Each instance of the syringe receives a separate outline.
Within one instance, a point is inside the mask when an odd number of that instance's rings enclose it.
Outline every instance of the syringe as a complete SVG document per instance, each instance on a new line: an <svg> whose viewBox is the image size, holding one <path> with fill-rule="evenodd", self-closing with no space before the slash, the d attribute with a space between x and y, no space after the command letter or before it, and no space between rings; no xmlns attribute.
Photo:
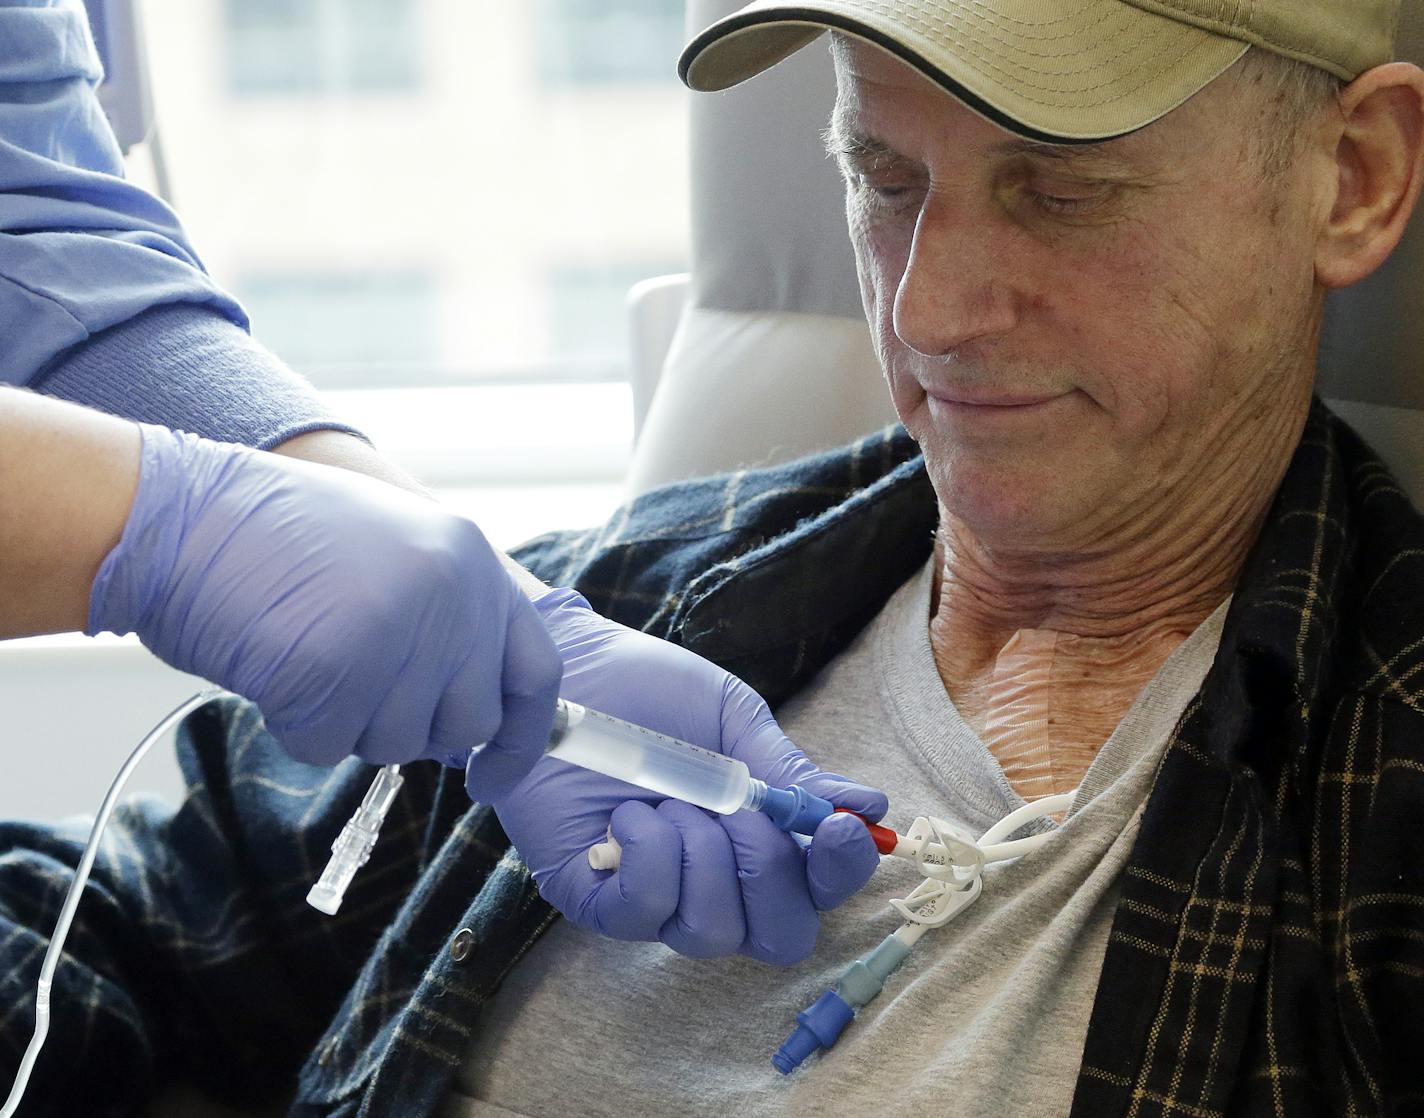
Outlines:
<svg viewBox="0 0 1424 1118"><path fill-rule="evenodd" d="M797 786L787 789L772 787L752 776L745 762L560 699L547 748L548 755L655 793L724 814L744 809L760 810L785 831L811 835L822 821L837 811L833 804ZM398 766L389 766L378 775L361 806L333 845L333 854L320 880L308 895L309 902L327 914L335 914L356 871L368 859L379 828L399 786ZM881 853L909 857L904 838L893 830L864 821ZM620 851L612 841L591 848L589 862L596 869L616 869ZM938 848L919 852L922 858L949 858L947 853Z"/></svg>
<svg viewBox="0 0 1424 1118"><path fill-rule="evenodd" d="M550 740L548 755L652 791L724 814L746 809L763 811L782 830L810 836L828 816L844 810L796 785L788 789L771 786L752 776L745 762L560 699ZM870 833L879 853L950 868L963 852L911 838L857 815ZM607 840L590 848L587 859L594 870L618 869L622 850L610 834Z"/></svg>
<svg viewBox="0 0 1424 1118"><path fill-rule="evenodd" d="M727 815L742 809L762 810L784 829L808 835L834 810L834 806L798 787L790 789L773 788L753 776L743 761L560 699L548 749L550 756L662 795Z"/></svg>

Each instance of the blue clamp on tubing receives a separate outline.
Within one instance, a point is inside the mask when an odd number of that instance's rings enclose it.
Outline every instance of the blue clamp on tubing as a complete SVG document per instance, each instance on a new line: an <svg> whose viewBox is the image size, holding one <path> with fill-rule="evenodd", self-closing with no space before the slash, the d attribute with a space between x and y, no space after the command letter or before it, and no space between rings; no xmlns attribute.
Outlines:
<svg viewBox="0 0 1424 1118"><path fill-rule="evenodd" d="M821 822L835 812L835 806L828 801L809 793L799 785L788 789L770 787L766 789L765 798L760 808L782 830L810 836Z"/></svg>
<svg viewBox="0 0 1424 1118"><path fill-rule="evenodd" d="M789 1075L806 1059L821 1049L832 1047L854 1016L854 1009L834 991L827 991L810 1007L797 1015L798 1027L772 1058L773 1065L784 1075Z"/></svg>

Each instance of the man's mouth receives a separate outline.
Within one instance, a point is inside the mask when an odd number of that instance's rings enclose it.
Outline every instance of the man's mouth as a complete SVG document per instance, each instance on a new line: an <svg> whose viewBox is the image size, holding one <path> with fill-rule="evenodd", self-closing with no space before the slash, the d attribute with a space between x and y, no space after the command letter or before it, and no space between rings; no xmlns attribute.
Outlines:
<svg viewBox="0 0 1424 1118"><path fill-rule="evenodd" d="M926 396L932 407L982 411L1001 409L1005 410L1034 408L1062 398L1070 393L1060 392L1018 392L984 388L925 388Z"/></svg>

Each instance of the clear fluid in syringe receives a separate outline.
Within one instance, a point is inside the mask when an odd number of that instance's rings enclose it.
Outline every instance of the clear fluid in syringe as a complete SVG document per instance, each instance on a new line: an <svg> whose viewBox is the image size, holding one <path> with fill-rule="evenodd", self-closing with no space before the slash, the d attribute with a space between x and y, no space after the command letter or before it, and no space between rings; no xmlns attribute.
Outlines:
<svg viewBox="0 0 1424 1118"><path fill-rule="evenodd" d="M744 808L761 808L768 786L751 775L745 762L560 699L548 750L549 755L662 795L727 815Z"/></svg>

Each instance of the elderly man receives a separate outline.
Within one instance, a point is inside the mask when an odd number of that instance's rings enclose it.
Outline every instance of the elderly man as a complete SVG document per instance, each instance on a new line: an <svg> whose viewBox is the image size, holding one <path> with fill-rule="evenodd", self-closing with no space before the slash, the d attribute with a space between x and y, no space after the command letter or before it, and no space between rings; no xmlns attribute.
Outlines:
<svg viewBox="0 0 1424 1118"><path fill-rule="evenodd" d="M1424 73L1389 60L1396 5L1388 0L1259 0L1248 6L1169 0L837 0L789 5L758 1L697 37L683 59L690 85L716 89L766 68L830 28L839 89L828 140L842 171L867 312L904 431L775 470L650 493L600 532L535 540L518 558L620 621L689 646L751 682L812 757L890 790L892 824L930 813L977 833L1029 797L1078 789L1065 818L1030 856L985 874L983 896L943 931L932 932L831 1051L784 1081L765 1062L795 1014L895 926L882 904L915 882L891 863L850 903L823 918L817 950L790 971L738 956L704 961L591 935L582 851L610 826L625 840L623 875L656 860L634 826L648 807L620 784L581 794L575 824L548 829L536 796L469 810L457 779L417 772L343 917L324 925L300 904L328 841L365 784L354 764L323 781L285 762L249 707L208 707L186 729L192 797L172 820L130 814L70 972L66 1063L103 1073L104 1094L71 1081L68 1112L120 1111L173 1069L229 1094L279 1087L304 1059L293 1114L713 1114L891 1106L965 1114L1397 1113L1418 1105L1424 959L1424 846L1414 825L1424 769L1424 524L1365 446L1311 397L1323 297L1375 270L1397 243L1418 196L1424 152ZM746 947L694 926L737 901L712 886L680 915L685 955ZM12 910L37 927L54 906L39 865L0 881ZM715 822L687 817L688 858L734 859ZM37 858L73 859L64 837L30 833ZM533 772L558 796L557 761Z"/></svg>

